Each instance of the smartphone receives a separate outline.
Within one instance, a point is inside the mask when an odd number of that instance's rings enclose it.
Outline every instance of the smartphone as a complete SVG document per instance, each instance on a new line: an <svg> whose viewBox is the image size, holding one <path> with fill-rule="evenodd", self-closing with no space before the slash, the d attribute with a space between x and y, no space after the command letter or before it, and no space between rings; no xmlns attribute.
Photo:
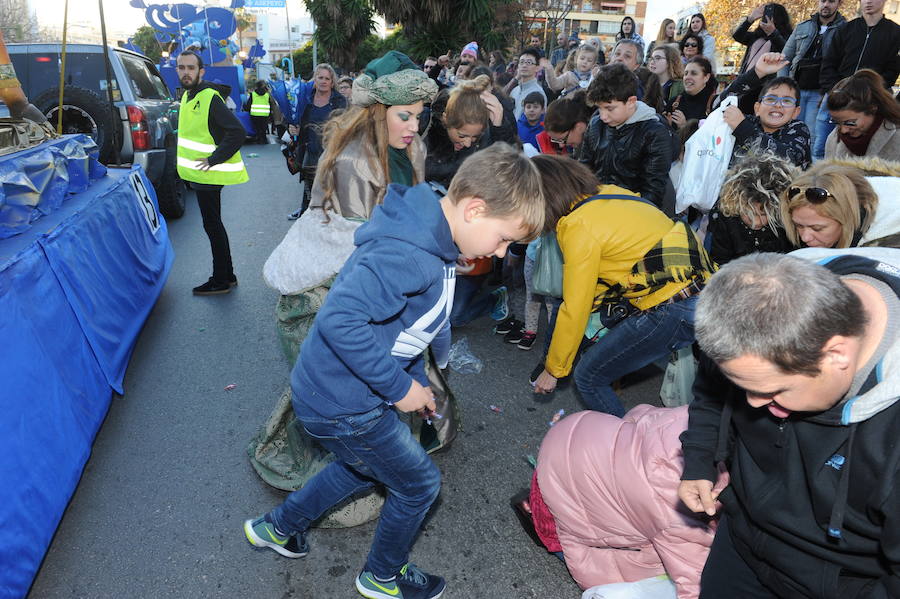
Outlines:
<svg viewBox="0 0 900 599"><path fill-rule="evenodd" d="M774 6L771 4L767 4L764 9L764 14L763 19L767 22L772 22L774 15Z"/></svg>

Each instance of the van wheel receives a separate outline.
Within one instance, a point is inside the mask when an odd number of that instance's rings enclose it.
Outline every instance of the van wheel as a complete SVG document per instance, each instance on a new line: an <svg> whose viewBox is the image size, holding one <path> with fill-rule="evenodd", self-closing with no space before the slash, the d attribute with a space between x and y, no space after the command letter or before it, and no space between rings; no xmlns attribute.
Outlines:
<svg viewBox="0 0 900 599"><path fill-rule="evenodd" d="M118 119L114 119L107 100L91 90L73 85L66 85L63 98L63 106L62 133L67 134L83 133L90 136L98 146L100 163L109 164L114 158L114 139L121 139L122 127ZM38 95L32 102L48 119L55 129L59 107L59 87L53 87ZM114 136L114 131L119 134Z"/></svg>
<svg viewBox="0 0 900 599"><path fill-rule="evenodd" d="M174 146L167 147L166 161L162 177L155 187L160 211L166 219L176 219L182 217L185 211L185 183L178 177L176 159L176 150Z"/></svg>

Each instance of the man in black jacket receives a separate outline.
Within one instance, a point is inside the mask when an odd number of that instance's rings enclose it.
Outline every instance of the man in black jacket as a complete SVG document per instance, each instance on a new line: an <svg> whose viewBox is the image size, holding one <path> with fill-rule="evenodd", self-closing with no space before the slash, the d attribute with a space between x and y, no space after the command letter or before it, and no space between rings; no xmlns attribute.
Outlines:
<svg viewBox="0 0 900 599"><path fill-rule="evenodd" d="M712 277L697 302L696 337L704 354L694 388L688 430L681 435L685 464L678 495L690 510L715 514L718 500L725 507L701 580L701 599L782 598L886 599L900 597L900 371L900 252L892 249L869 248L832 250L805 249L791 255L753 254L730 262ZM713 490L721 468L727 468L731 480L723 490Z"/></svg>
<svg viewBox="0 0 900 599"><path fill-rule="evenodd" d="M869 68L881 74L889 90L900 74L900 26L885 17L883 9L886 0L861 0L860 5L862 16L846 23L837 29L822 58L820 77L821 92L825 97L821 103L817 119L813 156L816 160L824 157L825 140L835 126L828 122L830 117L827 108L827 92L839 81L864 68Z"/></svg>
<svg viewBox="0 0 900 599"><path fill-rule="evenodd" d="M598 112L590 121L583 146L581 162L591 167L602 184L614 184L633 191L655 204L671 217L674 210L674 193L669 175L669 171L676 152L677 143L669 126L653 109L637 99L638 79L623 63L613 63L602 67L588 88L586 99L598 107Z"/></svg>

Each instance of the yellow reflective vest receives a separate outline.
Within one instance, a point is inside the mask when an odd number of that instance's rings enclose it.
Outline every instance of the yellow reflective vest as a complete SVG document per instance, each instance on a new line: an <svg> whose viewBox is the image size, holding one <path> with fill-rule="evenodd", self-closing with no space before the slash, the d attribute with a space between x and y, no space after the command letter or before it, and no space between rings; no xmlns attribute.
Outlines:
<svg viewBox="0 0 900 599"><path fill-rule="evenodd" d="M210 104L214 96L219 94L212 88L206 88L197 93L192 99L188 100L188 91L182 97L180 106L177 153L177 172L182 180L211 185L227 185L243 183L250 180L239 152L235 152L226 162L215 165L204 171L198 168L197 161L207 158L216 150L216 145L208 126Z"/></svg>
<svg viewBox="0 0 900 599"><path fill-rule="evenodd" d="M268 117L270 113L270 95L267 93L260 95L253 91L251 91L251 100L250 115L256 117Z"/></svg>

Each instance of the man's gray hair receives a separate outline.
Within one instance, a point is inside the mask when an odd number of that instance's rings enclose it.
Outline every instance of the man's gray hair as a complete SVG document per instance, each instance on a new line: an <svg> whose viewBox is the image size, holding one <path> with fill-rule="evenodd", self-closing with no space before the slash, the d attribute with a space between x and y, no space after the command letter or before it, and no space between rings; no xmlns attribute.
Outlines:
<svg viewBox="0 0 900 599"><path fill-rule="evenodd" d="M858 337L863 334L867 321L860 299L838 276L821 265L796 257L770 253L759 253L742 257L727 264L712 277L700 295L697 305L695 323L696 337L702 350L713 360L719 363L747 355L752 355L769 361L788 374L818 375L824 344L835 335Z"/></svg>

